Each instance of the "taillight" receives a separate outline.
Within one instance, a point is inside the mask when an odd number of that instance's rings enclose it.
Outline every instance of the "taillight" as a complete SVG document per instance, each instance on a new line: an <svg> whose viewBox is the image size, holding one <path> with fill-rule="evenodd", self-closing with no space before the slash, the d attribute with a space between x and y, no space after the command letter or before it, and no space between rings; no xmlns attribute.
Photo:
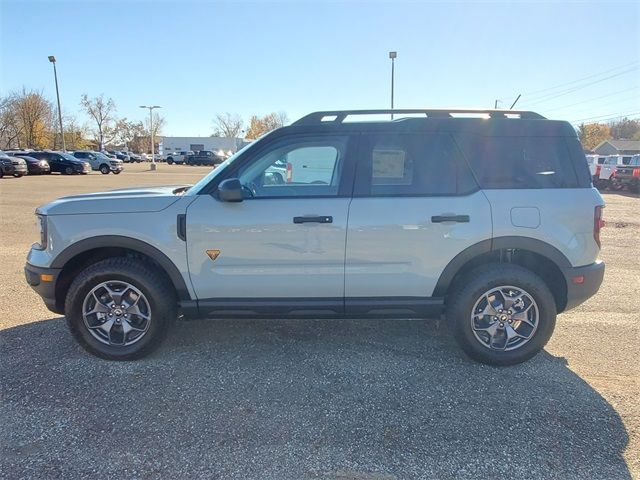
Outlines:
<svg viewBox="0 0 640 480"><path fill-rule="evenodd" d="M603 219L603 206L596 206L594 212L594 224L593 235L594 239L599 247L601 247L600 233L601 229L605 226L605 222Z"/></svg>
<svg viewBox="0 0 640 480"><path fill-rule="evenodd" d="M633 177L637 177L636 178L640 177L640 168L635 168L633 171Z"/></svg>
<svg viewBox="0 0 640 480"><path fill-rule="evenodd" d="M601 171L601 165L597 165L596 169L595 176L599 176Z"/></svg>

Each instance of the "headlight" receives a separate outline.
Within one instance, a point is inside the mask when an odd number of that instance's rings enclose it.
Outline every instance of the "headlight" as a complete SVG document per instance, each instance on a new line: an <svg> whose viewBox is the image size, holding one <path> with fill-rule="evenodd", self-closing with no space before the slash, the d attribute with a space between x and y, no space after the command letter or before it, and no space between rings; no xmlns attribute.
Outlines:
<svg viewBox="0 0 640 480"><path fill-rule="evenodd" d="M47 217L44 215L36 215L37 219L37 223L39 228L40 239L39 244L36 248L41 250L45 250L47 246Z"/></svg>
<svg viewBox="0 0 640 480"><path fill-rule="evenodd" d="M48 166L47 162L43 160L39 162L39 166L44 167Z"/></svg>

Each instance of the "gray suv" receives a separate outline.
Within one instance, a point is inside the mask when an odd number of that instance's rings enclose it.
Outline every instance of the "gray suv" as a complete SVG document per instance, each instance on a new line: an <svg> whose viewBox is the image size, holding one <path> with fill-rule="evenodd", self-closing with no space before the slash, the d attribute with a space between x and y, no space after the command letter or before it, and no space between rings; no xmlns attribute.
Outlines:
<svg viewBox="0 0 640 480"><path fill-rule="evenodd" d="M427 110L315 112L246 146L196 184L120 190L61 198L37 209L41 240L29 252L25 270L27 282L41 295L49 309L65 316L72 334L85 349L106 359L126 360L142 357L158 346L176 317L365 317L437 317L444 314L461 348L472 358L489 364L508 365L528 360L545 346L554 329L557 314L577 306L596 293L603 279L604 264L598 260L604 201L594 187L576 132L569 123L548 120L535 113L523 111ZM374 121L361 121L363 115L385 117Z"/></svg>

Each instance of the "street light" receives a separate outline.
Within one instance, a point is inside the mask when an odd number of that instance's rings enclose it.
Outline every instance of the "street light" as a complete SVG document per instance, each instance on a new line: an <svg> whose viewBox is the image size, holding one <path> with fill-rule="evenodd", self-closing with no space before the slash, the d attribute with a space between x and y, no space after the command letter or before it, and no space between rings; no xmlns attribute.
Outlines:
<svg viewBox="0 0 640 480"><path fill-rule="evenodd" d="M153 122L152 113L154 109L163 107L155 105L153 106L139 106L142 108L149 109L150 119L150 133L151 151L152 159L151 170L156 170L157 166L155 160L154 136L153 131Z"/></svg>
<svg viewBox="0 0 640 480"><path fill-rule="evenodd" d="M48 56L49 61L53 64L55 82L56 90L57 101L59 122L60 133L62 141L62 148L63 152L66 152L66 148L63 130L63 126L62 122L61 111L60 99L58 85L56 66L56 60L54 56Z"/></svg>
<svg viewBox="0 0 640 480"><path fill-rule="evenodd" d="M395 60L397 56L397 52L393 51L389 52L389 58L390 58L392 62L391 71L391 110L395 109L394 108L394 68ZM391 120L393 120L393 112L391 115Z"/></svg>

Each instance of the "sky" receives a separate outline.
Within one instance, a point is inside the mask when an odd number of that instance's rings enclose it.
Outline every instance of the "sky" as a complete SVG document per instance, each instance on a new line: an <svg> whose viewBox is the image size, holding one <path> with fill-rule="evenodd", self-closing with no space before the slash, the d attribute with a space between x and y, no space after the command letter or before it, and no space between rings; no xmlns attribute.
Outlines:
<svg viewBox="0 0 640 480"><path fill-rule="evenodd" d="M509 108L518 95L522 95L515 108L531 109L551 118L590 123L625 115L640 119L640 2L437 2L307 1L285 2L211 1L45 2L0 0L0 96L23 88L39 90L55 103L55 86L48 54L56 57L63 114L76 115L81 122L89 121L79 106L81 94L104 95L115 100L118 116L141 121L149 114L138 105L159 105L167 123L162 133L169 136L208 136L214 131L213 120L217 113L234 112L245 118L283 110L292 121L314 110L389 108L391 67L388 51L397 51L395 70L395 108L436 108L457 107L492 108L498 99L498 107Z"/></svg>

